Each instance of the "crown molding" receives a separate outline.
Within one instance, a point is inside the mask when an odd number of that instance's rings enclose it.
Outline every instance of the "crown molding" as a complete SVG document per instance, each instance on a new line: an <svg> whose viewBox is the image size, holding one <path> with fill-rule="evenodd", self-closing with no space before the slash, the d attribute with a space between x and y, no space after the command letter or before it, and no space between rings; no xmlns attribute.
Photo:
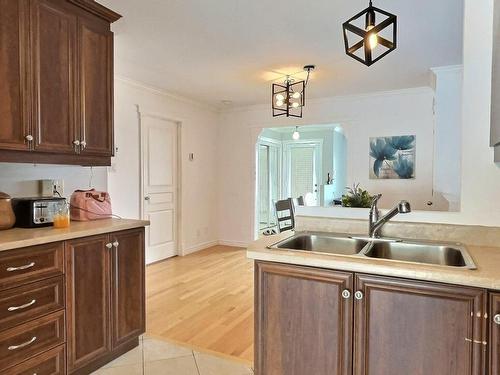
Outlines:
<svg viewBox="0 0 500 375"><path fill-rule="evenodd" d="M423 94L434 94L434 90L430 87L424 86L420 86L422 87L408 88L395 90L379 91L368 93L327 97L308 99L307 102L308 105L347 101L359 100L368 98L372 98L392 96ZM239 112L243 112L255 110L266 110L270 108L270 104L254 104L256 105L242 106L219 110L222 114Z"/></svg>
<svg viewBox="0 0 500 375"><path fill-rule="evenodd" d="M93 14L111 23L112 23L118 20L123 17L121 15L106 7L100 4L93 0L67 0L71 3L79 7L84 9Z"/></svg>
<svg viewBox="0 0 500 375"><path fill-rule="evenodd" d="M207 110L215 113L219 113L220 111L219 107L212 106L206 103L176 94L170 92L166 90L144 83L124 76L115 74L114 79L119 82L135 87L139 89L147 91L153 94L161 96L177 101L187 104L195 106L201 109Z"/></svg>

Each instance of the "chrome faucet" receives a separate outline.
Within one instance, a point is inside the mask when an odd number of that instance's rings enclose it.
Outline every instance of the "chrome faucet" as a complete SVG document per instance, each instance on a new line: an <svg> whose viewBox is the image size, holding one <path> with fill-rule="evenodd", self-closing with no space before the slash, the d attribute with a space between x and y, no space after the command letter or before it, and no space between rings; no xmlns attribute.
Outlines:
<svg viewBox="0 0 500 375"><path fill-rule="evenodd" d="M398 205L393 208L386 214L379 219L380 213L378 209L377 204L379 200L382 196L382 194L379 194L373 197L371 206L369 214L369 235L371 238L375 238L379 237L381 229L388 221L399 213L407 213L411 212L411 207L409 202L402 200Z"/></svg>

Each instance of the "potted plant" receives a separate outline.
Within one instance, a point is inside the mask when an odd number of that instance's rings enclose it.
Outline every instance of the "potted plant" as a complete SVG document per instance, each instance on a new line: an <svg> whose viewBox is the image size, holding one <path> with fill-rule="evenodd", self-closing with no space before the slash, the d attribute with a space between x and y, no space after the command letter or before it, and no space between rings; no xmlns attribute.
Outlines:
<svg viewBox="0 0 500 375"><path fill-rule="evenodd" d="M353 187L347 187L347 194L342 196L342 206L345 207L366 208L370 208L372 202L373 196L366 191L359 187L360 184L353 184Z"/></svg>

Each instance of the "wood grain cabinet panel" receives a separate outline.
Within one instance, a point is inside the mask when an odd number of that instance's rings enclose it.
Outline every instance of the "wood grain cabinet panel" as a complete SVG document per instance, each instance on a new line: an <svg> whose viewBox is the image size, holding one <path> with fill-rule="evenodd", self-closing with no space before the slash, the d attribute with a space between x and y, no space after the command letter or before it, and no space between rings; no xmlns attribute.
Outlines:
<svg viewBox="0 0 500 375"><path fill-rule="evenodd" d="M27 34L29 9L28 0L0 0L0 117L1 121L0 132L0 149L11 150L28 150L30 145L25 138L30 132L27 90L27 62L28 40Z"/></svg>
<svg viewBox="0 0 500 375"><path fill-rule="evenodd" d="M107 235L103 235L74 240L66 242L66 250L65 254L66 266L67 334L68 338L67 349L67 361L68 373L71 373L110 353L111 349L110 316L110 250L105 245L109 243Z"/></svg>
<svg viewBox="0 0 500 375"><path fill-rule="evenodd" d="M61 345L44 353L30 359L14 367L12 367L2 372L2 375L62 375L66 374L65 361L65 346Z"/></svg>
<svg viewBox="0 0 500 375"><path fill-rule="evenodd" d="M485 291L477 289L363 275L357 275L355 283L357 291L362 293L362 298L355 302L354 345L354 375L399 375L403 374L422 375L436 374L471 375L481 375L485 373L486 336L485 332L486 322L485 316L487 299Z"/></svg>
<svg viewBox="0 0 500 375"><path fill-rule="evenodd" d="M2 252L0 254L0 290L5 289L12 288L26 283L62 275L64 274L64 250L62 241L48 244Z"/></svg>
<svg viewBox="0 0 500 375"><path fill-rule="evenodd" d="M496 375L500 374L500 294L490 294L490 315L491 319L490 330L490 375Z"/></svg>
<svg viewBox="0 0 500 375"><path fill-rule="evenodd" d="M65 308L64 297L64 278L61 276L22 286L4 291L0 295L0 331L7 329L19 324Z"/></svg>
<svg viewBox="0 0 500 375"><path fill-rule="evenodd" d="M34 120L34 149L39 152L64 153L75 153L74 141L78 139L76 119L76 84L77 80L76 57L76 33L77 17L69 8L65 1L57 0L31 0L31 27L33 88L33 107L32 111Z"/></svg>
<svg viewBox="0 0 500 375"><path fill-rule="evenodd" d="M302 375L306 374L323 375L350 375L352 367L351 353L352 327L352 298L345 299L341 296L343 291L352 291L353 277L351 273L338 272L285 265L256 262L256 356L255 365L257 375Z"/></svg>
<svg viewBox="0 0 500 375"><path fill-rule="evenodd" d="M111 235L110 238L113 244L112 261L112 285L111 290L112 302L111 306L112 312L112 346L115 348L137 337L145 332L145 265L144 242L144 228L136 230L132 230Z"/></svg>
<svg viewBox="0 0 500 375"><path fill-rule="evenodd" d="M81 146L81 155L111 156L113 152L113 36L108 22L98 19L83 16L79 18L78 25L80 80L79 86L80 90L81 139L83 142Z"/></svg>
<svg viewBox="0 0 500 375"><path fill-rule="evenodd" d="M45 316L37 320L31 321L0 333L0 374L5 369L18 364L30 358L62 344L65 342L64 315L64 311L60 311L49 315Z"/></svg>

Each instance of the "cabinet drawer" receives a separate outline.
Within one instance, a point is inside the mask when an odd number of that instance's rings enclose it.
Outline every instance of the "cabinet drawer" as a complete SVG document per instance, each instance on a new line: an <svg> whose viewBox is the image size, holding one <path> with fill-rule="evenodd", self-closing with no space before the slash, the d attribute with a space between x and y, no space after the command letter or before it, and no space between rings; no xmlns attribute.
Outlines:
<svg viewBox="0 0 500 375"><path fill-rule="evenodd" d="M64 298L64 281L63 276L53 278L15 288L2 292L0 298L0 331L6 330L14 326L56 311L63 309L65 305Z"/></svg>
<svg viewBox="0 0 500 375"><path fill-rule="evenodd" d="M59 242L27 248L8 251L0 253L0 290L19 286L26 283L36 281L55 276L63 275L64 271L64 254L62 242Z"/></svg>
<svg viewBox="0 0 500 375"><path fill-rule="evenodd" d="M0 334L0 371L7 368L15 365L29 358L42 353L65 342L64 319L64 311L60 311L30 322L2 332Z"/></svg>
<svg viewBox="0 0 500 375"><path fill-rule="evenodd" d="M61 375L65 374L65 355L64 344L41 354L19 365L10 368L2 372L3 375Z"/></svg>

